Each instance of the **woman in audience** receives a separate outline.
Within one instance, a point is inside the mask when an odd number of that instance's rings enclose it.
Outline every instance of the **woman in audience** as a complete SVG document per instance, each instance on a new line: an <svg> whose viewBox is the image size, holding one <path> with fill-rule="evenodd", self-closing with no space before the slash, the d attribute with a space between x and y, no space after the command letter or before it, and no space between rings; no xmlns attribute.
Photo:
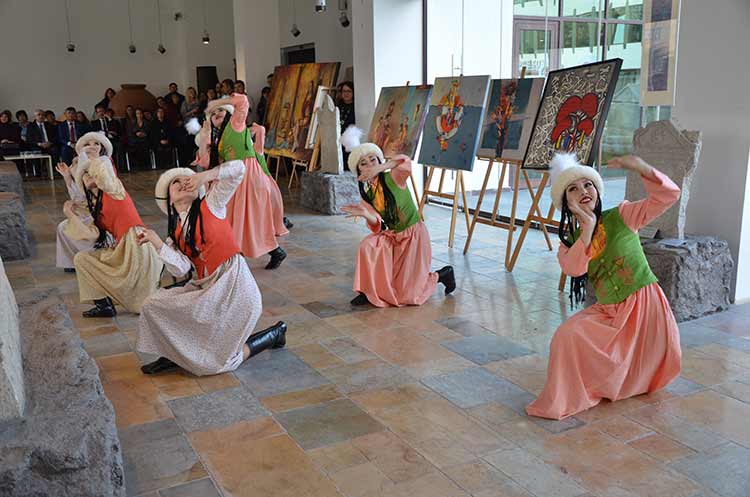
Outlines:
<svg viewBox="0 0 750 497"><path fill-rule="evenodd" d="M17 123L12 122L12 114L10 110L5 110L0 113L0 155L16 155L19 153L21 145L21 130Z"/></svg>
<svg viewBox="0 0 750 497"><path fill-rule="evenodd" d="M147 168L149 149L148 148L148 139L149 123L145 120L143 110L139 108L135 110L135 120L128 126L128 152L131 169L143 168Z"/></svg>
<svg viewBox="0 0 750 497"><path fill-rule="evenodd" d="M248 102L246 96L239 94L210 102L206 110L207 118L196 140L199 144L198 164L205 169L211 169L226 161L241 160L245 163L246 170L243 181L229 202L227 218L232 227L235 239L245 257L256 258L267 253L272 257L265 269L277 269L286 257L286 253L279 245L275 238L289 234L284 222L283 201L278 187L267 168L263 152L263 145L265 138L265 128L253 123L249 130L245 123L248 112Z"/></svg>
<svg viewBox="0 0 750 497"><path fill-rule="evenodd" d="M354 279L354 291L359 293L350 303L355 306L371 304L377 307L420 305L432 296L438 282L444 284L446 296L456 289L454 272L452 266L446 266L435 272L430 272L431 258L431 245L428 231L420 216L406 183L411 173L411 161L408 156L399 155L386 162L380 148L372 143L365 143L352 148L353 141L346 144L352 150L348 160L348 168L358 177L361 199L359 203L341 207L351 217L364 217L372 233L360 243ZM356 129L341 139L346 142Z"/></svg>
<svg viewBox="0 0 750 497"><path fill-rule="evenodd" d="M104 96L95 106L95 110L98 105L102 105L106 111L109 107L109 105L111 100L115 95L116 94L115 90L111 88L107 88L105 92Z"/></svg>
<svg viewBox="0 0 750 497"><path fill-rule="evenodd" d="M86 133L90 131L91 127L90 122L86 115L81 111L76 111L76 120L79 124L81 128L81 133Z"/></svg>
<svg viewBox="0 0 750 497"><path fill-rule="evenodd" d="M116 315L115 302L133 313L139 313L144 300L158 289L161 271L163 266L153 246L137 244L137 235L143 231L143 223L131 198L116 175L112 163L106 155L100 157L101 137L92 137L88 134L82 137L77 145L87 160L79 160L75 170L75 180L78 189L84 193L90 214L99 233L93 250L76 253L74 260L81 302L94 301L94 307L83 313L83 317L112 317Z"/></svg>
<svg viewBox="0 0 750 497"><path fill-rule="evenodd" d="M186 285L158 291L144 302L138 326L137 351L160 356L157 360L142 367L144 374L152 374L180 367L198 376L217 374L234 370L245 360L268 348L284 348L286 327L283 322L251 335L262 313L261 294L234 238L232 228L227 219L227 204L243 179L246 165L238 159L197 174L186 168L175 168L161 175L155 189L157 205L168 217L168 234L164 242L153 230L144 230L137 242L154 246L169 272L176 277L182 277L196 271ZM204 198L203 187L209 183L213 184ZM207 317L212 322L210 327L205 326Z"/></svg>
<svg viewBox="0 0 750 497"><path fill-rule="evenodd" d="M16 119L18 123L20 130L21 144L24 149L28 148L27 145L27 134L29 123L28 114L23 110L18 110L15 114Z"/></svg>
<svg viewBox="0 0 750 497"><path fill-rule="evenodd" d="M187 121L192 117L198 118L201 111L196 91L194 87L188 87L186 91L186 97L184 102L182 103L181 108L182 120Z"/></svg>
<svg viewBox="0 0 750 497"><path fill-rule="evenodd" d="M607 167L624 169L640 176L648 195L646 199L634 202L624 201L618 207L601 211L602 178L594 168L579 164L575 154L562 154L554 157L550 165L552 202L562 214L559 231L560 243L558 258L563 271L571 277L571 303L582 303L586 297L586 282L590 277L598 302L576 313L558 328L551 342L546 383L538 398L525 409L529 415L553 419L563 419L595 406L603 399L614 401L661 389L679 376L681 352L678 328L669 304L646 260L638 234L639 230L667 210L680 197L680 189L666 176L634 155L610 159Z"/></svg>
<svg viewBox="0 0 750 497"><path fill-rule="evenodd" d="M336 103L340 113L340 129L343 134L349 126L353 126L355 123L354 95L353 83L350 81L346 81L339 84L337 88ZM348 161L349 153L342 145L343 159L345 163Z"/></svg>

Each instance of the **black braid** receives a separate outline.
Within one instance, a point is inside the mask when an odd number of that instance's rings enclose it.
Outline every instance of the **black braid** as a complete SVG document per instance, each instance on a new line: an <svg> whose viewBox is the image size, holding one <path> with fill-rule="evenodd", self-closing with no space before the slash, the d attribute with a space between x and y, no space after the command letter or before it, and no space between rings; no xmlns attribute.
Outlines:
<svg viewBox="0 0 750 497"><path fill-rule="evenodd" d="M183 235L185 243L181 244L176 235L176 231L180 221L180 217L175 207L169 201L169 193L167 193L168 211L168 235L176 245L189 257L197 256L200 252L195 244L195 232L196 224L199 225L201 239L205 244L205 239L202 216L200 207L203 199L197 198L194 200L188 212L188 216ZM185 250L182 250L184 246Z"/></svg>
<svg viewBox="0 0 750 497"><path fill-rule="evenodd" d="M218 145L225 130L230 121L231 115L227 110L224 120L219 128L216 128L210 120L210 115L208 118L211 124L210 145L210 160L208 170L218 166L222 163Z"/></svg>
<svg viewBox="0 0 750 497"><path fill-rule="evenodd" d="M568 207L566 193L563 191L560 225L558 232L559 238L564 245L569 248L572 246L578 237L579 231L579 226L575 217ZM578 276L571 276L570 292L569 296L571 309L585 303L587 296L586 288L588 279L588 273ZM597 202L595 206L594 212L596 216L596 223L592 237L596 234L601 217L602 209L601 198L597 189Z"/></svg>
<svg viewBox="0 0 750 497"><path fill-rule="evenodd" d="M95 225L98 229L99 233L94 245L96 249L107 247L107 231L102 226L99 219L102 207L103 192L100 188L95 197L93 192L92 192L84 185L84 190L89 211L92 216Z"/></svg>
<svg viewBox="0 0 750 497"><path fill-rule="evenodd" d="M379 182L383 189L385 204L385 211L382 215L385 228L392 229L396 226L400 219L397 203L395 197L388 187L385 180L385 173L382 172L378 174ZM374 208L373 201L367 193L364 187L365 182L359 182L359 189L361 197ZM359 171L359 167L357 167L358 173Z"/></svg>

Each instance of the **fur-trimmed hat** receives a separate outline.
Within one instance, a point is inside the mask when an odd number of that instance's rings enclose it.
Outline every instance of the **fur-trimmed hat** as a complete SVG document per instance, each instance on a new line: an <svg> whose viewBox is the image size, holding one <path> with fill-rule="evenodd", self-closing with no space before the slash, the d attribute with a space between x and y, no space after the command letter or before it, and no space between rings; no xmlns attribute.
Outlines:
<svg viewBox="0 0 750 497"><path fill-rule="evenodd" d="M77 154L81 154L85 145L90 141L93 140L101 144L102 147L105 151L107 156L111 156L113 152L113 146L111 142L103 132L97 131L92 131L85 134L77 140L75 147Z"/></svg>
<svg viewBox="0 0 750 497"><path fill-rule="evenodd" d="M220 99L216 99L208 102L205 112L206 116L210 116L214 111L220 109L224 109L231 114L233 114L235 109L233 105L229 104L222 104Z"/></svg>
<svg viewBox="0 0 750 497"><path fill-rule="evenodd" d="M181 168L173 168L168 170L161 175L158 180L155 187L155 199L158 207L164 214L168 214L168 208L167 201L169 188L174 179L181 176L191 176L196 174L192 169L180 167ZM205 188L201 186L198 192L199 197L202 198L205 194Z"/></svg>
<svg viewBox="0 0 750 497"><path fill-rule="evenodd" d="M118 179L112 163L108 156L101 156L88 160L79 160L74 170L73 174L75 182L80 192L85 192L82 178L85 173L90 171L90 175L95 176L97 180L97 183L101 182L103 187L104 184L112 184Z"/></svg>
<svg viewBox="0 0 750 497"><path fill-rule="evenodd" d="M601 198L604 188L603 182L599 173L593 167L580 164L577 157L574 153L566 153L564 154L556 154L551 161L549 170L551 181L551 185L550 194L554 205L558 212L562 210L563 197L565 194L565 190L570 183L579 179L584 178L591 180L594 184Z"/></svg>
<svg viewBox="0 0 750 497"><path fill-rule="evenodd" d="M369 154L374 154L379 158L380 163L384 163L385 161L384 155L380 147L373 143L364 143L354 148L351 152L347 161L349 170L357 176L359 175L357 168L358 163L360 162L361 158Z"/></svg>

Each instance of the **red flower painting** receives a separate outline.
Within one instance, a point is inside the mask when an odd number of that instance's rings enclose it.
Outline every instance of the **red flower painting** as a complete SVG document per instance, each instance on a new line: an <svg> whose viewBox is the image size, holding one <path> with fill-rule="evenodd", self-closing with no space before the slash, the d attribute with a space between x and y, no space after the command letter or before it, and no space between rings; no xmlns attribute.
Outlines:
<svg viewBox="0 0 750 497"><path fill-rule="evenodd" d="M556 125L552 132L550 137L555 149L567 152L574 152L576 148L582 144L584 137L592 134L596 128L593 119L597 113L599 100L596 94L588 93L582 97L576 96L571 96L561 105L556 117Z"/></svg>

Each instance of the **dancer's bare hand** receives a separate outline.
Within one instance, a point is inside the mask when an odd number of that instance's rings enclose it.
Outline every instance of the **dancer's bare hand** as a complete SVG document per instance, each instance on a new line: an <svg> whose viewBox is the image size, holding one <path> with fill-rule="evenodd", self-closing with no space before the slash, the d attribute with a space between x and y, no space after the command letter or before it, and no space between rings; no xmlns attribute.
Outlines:
<svg viewBox="0 0 750 497"><path fill-rule="evenodd" d="M140 246L146 243L151 243L158 250L160 250L163 244L162 240L154 230L146 228L143 228L137 235L137 242Z"/></svg>
<svg viewBox="0 0 750 497"><path fill-rule="evenodd" d="M62 178L70 178L72 174L71 167L69 166L63 162L59 162L56 166L56 170L64 177Z"/></svg>
<svg viewBox="0 0 750 497"><path fill-rule="evenodd" d="M642 159L635 155L626 155L622 156L611 158L607 164L609 168L628 170L635 172L643 176L650 174L652 167Z"/></svg>

